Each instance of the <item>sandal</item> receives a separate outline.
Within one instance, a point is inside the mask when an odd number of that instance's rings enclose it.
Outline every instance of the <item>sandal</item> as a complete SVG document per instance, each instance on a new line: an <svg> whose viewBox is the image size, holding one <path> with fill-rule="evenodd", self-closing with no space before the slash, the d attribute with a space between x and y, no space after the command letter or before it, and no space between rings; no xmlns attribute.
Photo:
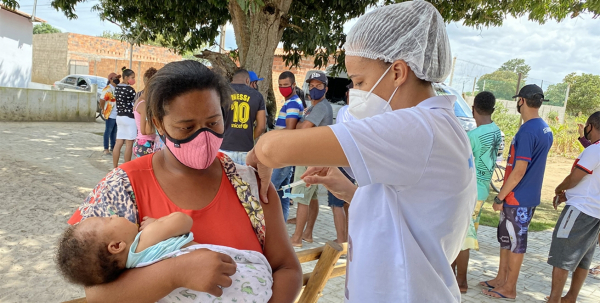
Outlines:
<svg viewBox="0 0 600 303"><path fill-rule="evenodd" d="M490 281L483 281L478 283L479 286L485 289L493 289L496 288L488 283Z"/></svg>
<svg viewBox="0 0 600 303"><path fill-rule="evenodd" d="M507 297L500 293L491 289L490 290L489 288L488 293L483 292L486 290L482 290L482 294L490 298L501 300L510 301L514 302L515 300L516 302L516 296L515 298L511 298ZM490 293L492 293L497 295L501 297L495 297L489 294Z"/></svg>

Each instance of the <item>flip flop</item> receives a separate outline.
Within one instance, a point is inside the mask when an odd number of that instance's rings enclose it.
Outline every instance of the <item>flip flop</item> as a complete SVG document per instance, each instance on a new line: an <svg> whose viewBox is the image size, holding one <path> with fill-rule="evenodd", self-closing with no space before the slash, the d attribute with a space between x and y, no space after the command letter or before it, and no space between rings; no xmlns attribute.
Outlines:
<svg viewBox="0 0 600 303"><path fill-rule="evenodd" d="M483 281L478 283L479 286L485 289L493 289L496 288L488 283L490 281ZM485 285L481 284L484 283Z"/></svg>
<svg viewBox="0 0 600 303"><path fill-rule="evenodd" d="M307 240L303 238L302 237L302 241L309 243L313 243L315 241L313 240Z"/></svg>
<svg viewBox="0 0 600 303"><path fill-rule="evenodd" d="M498 292L491 289L489 289L488 292L496 294L500 296L500 298L496 297L490 295L485 293L482 290L482 294L490 298L507 301L512 301L512 302L516 301L516 297L514 298L509 298Z"/></svg>

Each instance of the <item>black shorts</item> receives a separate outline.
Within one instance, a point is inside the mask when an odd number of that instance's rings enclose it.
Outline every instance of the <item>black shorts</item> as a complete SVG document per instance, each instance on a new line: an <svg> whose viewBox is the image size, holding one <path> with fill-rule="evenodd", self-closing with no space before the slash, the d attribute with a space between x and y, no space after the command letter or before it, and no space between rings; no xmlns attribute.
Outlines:
<svg viewBox="0 0 600 303"><path fill-rule="evenodd" d="M500 215L500 220L497 231L497 237L502 249L506 249L510 250L514 253L522 254L526 252L527 246L527 241L528 229L536 207L508 207L504 205L503 210Z"/></svg>
<svg viewBox="0 0 600 303"><path fill-rule="evenodd" d="M563 210L558 220L553 233L551 245L547 263L555 267L570 271L575 271L578 267L587 270L591 267L592 260L600 231L600 219L588 215L580 211L575 207L567 205Z"/></svg>

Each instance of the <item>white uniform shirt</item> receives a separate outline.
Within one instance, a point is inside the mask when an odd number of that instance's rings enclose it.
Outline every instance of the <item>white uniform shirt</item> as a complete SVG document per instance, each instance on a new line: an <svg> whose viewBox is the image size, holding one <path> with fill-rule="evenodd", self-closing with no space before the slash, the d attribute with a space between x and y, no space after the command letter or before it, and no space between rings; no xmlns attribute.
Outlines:
<svg viewBox="0 0 600 303"><path fill-rule="evenodd" d="M600 143L596 142L588 147L580 154L575 163L573 169L581 169L588 173L575 187L566 191L567 200L566 204L575 207L582 212L592 217L600 219L600 171L596 171L600 168Z"/></svg>
<svg viewBox="0 0 600 303"><path fill-rule="evenodd" d="M477 197L476 180L471 148L467 135L453 112L454 96L440 96L425 100L416 107L398 110L366 119L351 121L331 126L346 155L359 186L350 205L348 263L346 282L346 302L358 303L371 302L460 302L460 292L450 264L457 256L462 246Z"/></svg>

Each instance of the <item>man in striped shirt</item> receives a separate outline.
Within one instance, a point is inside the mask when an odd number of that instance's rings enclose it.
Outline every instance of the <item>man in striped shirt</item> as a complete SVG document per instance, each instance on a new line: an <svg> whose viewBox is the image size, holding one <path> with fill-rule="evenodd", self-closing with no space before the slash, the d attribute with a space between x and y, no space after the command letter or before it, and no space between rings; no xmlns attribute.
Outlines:
<svg viewBox="0 0 600 303"><path fill-rule="evenodd" d="M289 71L285 71L279 75L279 90L285 101L279 113L275 126L275 130L293 130L302 117L304 109L304 107L301 100L295 92L296 85L295 81L295 77L293 73ZM277 190L278 189L290 183L292 171L292 166L275 169L274 168L271 180ZM283 191L277 191L282 204L284 220L287 221L290 203L289 198L282 196L284 195Z"/></svg>

